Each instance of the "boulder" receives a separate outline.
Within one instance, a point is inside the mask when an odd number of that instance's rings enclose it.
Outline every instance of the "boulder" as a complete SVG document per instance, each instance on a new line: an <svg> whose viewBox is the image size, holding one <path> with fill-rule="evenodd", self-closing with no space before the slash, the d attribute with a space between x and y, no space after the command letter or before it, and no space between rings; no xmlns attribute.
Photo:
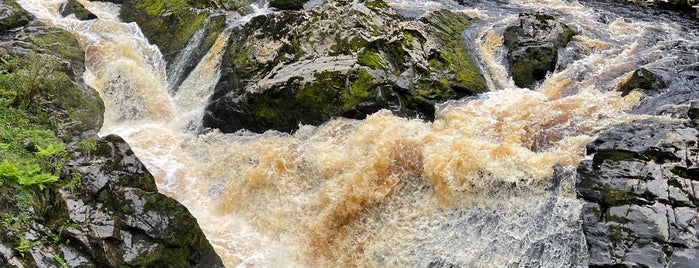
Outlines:
<svg viewBox="0 0 699 268"><path fill-rule="evenodd" d="M0 32L4 32L11 29L23 26L28 24L31 16L27 12L22 9L20 5L13 1L3 1L0 5Z"/></svg>
<svg viewBox="0 0 699 268"><path fill-rule="evenodd" d="M666 88L666 85L661 78L656 75L652 72L644 68L639 68L633 72L629 78L624 81L618 86L618 90L622 92L622 96L626 96L633 90L639 89L649 93L658 93L662 89Z"/></svg>
<svg viewBox="0 0 699 268"><path fill-rule="evenodd" d="M204 127L217 128L226 133L244 129L256 132L263 132L270 129L288 132L296 130L300 124L318 125L336 116L360 119L381 109L388 109L400 116L433 119L436 102L477 94L485 90L484 80L459 36L472 20L463 14L446 11L435 12L417 20L406 20L381 0L353 2L327 1L311 10L281 12L253 18L249 23L233 31L230 44L223 60L222 74L203 120Z"/></svg>
<svg viewBox="0 0 699 268"><path fill-rule="evenodd" d="M649 267L686 264L699 261L699 255L692 254L699 248L699 237L696 232L699 210L699 169L698 130L676 121L663 121L659 119L649 119L642 121L624 124L601 135L587 147L588 154L594 154L591 160L585 160L579 165L576 185L578 197L585 200L586 204L581 216L590 256L590 266L611 266L615 265Z"/></svg>
<svg viewBox="0 0 699 268"><path fill-rule="evenodd" d="M76 0L69 0L63 4L60 9L60 13L63 17L73 14L75 15L77 19L82 20L87 20L96 19L97 16L85 8L83 4L82 4Z"/></svg>
<svg viewBox="0 0 699 268"><path fill-rule="evenodd" d="M503 34L505 47L508 49L507 58L509 69L515 84L519 87L532 87L536 82L544 79L547 73L554 71L556 67L558 59L558 49L566 46L574 34L573 30L565 24L558 22L551 16L543 14L530 14L524 13L519 15L519 19L516 25L508 27Z"/></svg>

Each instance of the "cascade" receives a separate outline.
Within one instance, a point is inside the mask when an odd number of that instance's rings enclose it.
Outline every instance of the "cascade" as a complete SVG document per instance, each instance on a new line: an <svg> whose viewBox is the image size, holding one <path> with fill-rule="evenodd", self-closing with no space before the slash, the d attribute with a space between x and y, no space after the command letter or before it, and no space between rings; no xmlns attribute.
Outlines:
<svg viewBox="0 0 699 268"><path fill-rule="evenodd" d="M645 117L625 112L638 105L643 93L636 92L624 97L612 90L624 75L640 67L670 70L673 63L687 57L670 40L697 40L694 35L667 21L651 22L633 20L574 1L553 0L541 1L514 0L504 3L480 3L465 7L450 1L388 0L390 6L412 15L443 8L464 12L481 20L465 33L486 77L490 91L478 97L440 104L433 123L397 117L383 110L363 120L334 119L320 126L302 126L294 135L270 131L260 134L245 132L226 134L214 131L198 135L201 116L220 74L220 62L232 32L226 29L193 71L183 80L177 92L168 89L169 82L179 78L167 76L166 65L157 47L149 43L135 24L119 22L117 5L81 0L100 19L82 22L72 17L61 18L57 10L63 0L17 0L26 9L46 23L74 32L86 53L85 81L99 92L106 105L105 122L101 134L118 134L126 139L157 179L159 189L188 207L228 267L388 266L437 267L450 264L468 267L538 266L543 267L586 266L586 248L578 217L583 203L574 198L574 168L584 156L584 147L600 132L618 123ZM554 13L578 32L568 49L577 57L562 59L560 68L534 89L517 88L507 73L501 32L521 11ZM255 13L230 21L229 28L245 24L254 16L272 11L256 5Z"/></svg>

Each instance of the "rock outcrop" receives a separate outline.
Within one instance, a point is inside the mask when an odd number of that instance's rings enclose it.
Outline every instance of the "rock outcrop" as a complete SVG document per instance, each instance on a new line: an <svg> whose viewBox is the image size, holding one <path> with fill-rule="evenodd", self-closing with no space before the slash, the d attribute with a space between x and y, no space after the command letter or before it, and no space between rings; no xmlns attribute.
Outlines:
<svg viewBox="0 0 699 268"><path fill-rule="evenodd" d="M380 0L368 0L358 2L328 1L310 10L281 12L253 18L248 24L234 30L229 48L224 57L222 75L204 119L204 126L232 132L242 129L259 132L271 129L288 132L295 131L300 123L317 125L337 116L360 119L381 109L389 109L399 116L418 117L430 120L434 118L434 103L480 93L486 89L483 79L459 35L471 22L466 15L445 11L435 12L416 20L406 20Z"/></svg>
<svg viewBox="0 0 699 268"><path fill-rule="evenodd" d="M124 141L115 136L100 138L95 134L102 124L103 104L95 91L83 83L84 55L73 35L60 29L45 26L33 20L13 1L2 1L0 9L11 15L0 18L0 25L14 25L2 30L0 46L0 123L3 133L0 137L0 267L146 267L161 266L184 267L222 267L221 261L187 209L176 201L157 192L154 179Z"/></svg>
<svg viewBox="0 0 699 268"><path fill-rule="evenodd" d="M577 195L587 202L582 214L583 230L587 239L591 266L662 267L694 267L699 260L699 237L697 233L699 218L699 144L698 131L684 120L672 119L649 119L620 126L603 134L587 147L587 152L594 155L591 160L584 160L578 168Z"/></svg>
<svg viewBox="0 0 699 268"><path fill-rule="evenodd" d="M507 59L509 65L509 69L515 84L519 87L532 87L536 82L544 79L546 74L555 70L558 60L558 52L559 48L565 47L574 35L574 31L566 25L557 21L551 16L543 14L520 14L517 24L507 28L504 33L504 45L508 48Z"/></svg>

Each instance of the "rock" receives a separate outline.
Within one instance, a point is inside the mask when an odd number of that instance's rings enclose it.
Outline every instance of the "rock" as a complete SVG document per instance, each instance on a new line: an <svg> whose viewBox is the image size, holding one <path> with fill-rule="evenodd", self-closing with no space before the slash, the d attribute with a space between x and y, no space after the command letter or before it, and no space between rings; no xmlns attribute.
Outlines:
<svg viewBox="0 0 699 268"><path fill-rule="evenodd" d="M648 70L644 68L640 68L635 70L631 76L626 80L619 85L618 90L622 92L622 96L626 96L633 90L637 89L641 89L647 92L658 92L662 89L666 87L665 83L656 75Z"/></svg>
<svg viewBox="0 0 699 268"><path fill-rule="evenodd" d="M524 13L519 16L518 24L508 27L503 34L504 40L504 44L508 49L507 59L509 66L510 72L515 83L519 87L531 87L538 81L544 79L547 73L555 70L558 59L558 49L566 46L574 34L573 30L565 24L557 22L552 16L541 14L528 14Z"/></svg>
<svg viewBox="0 0 699 268"><path fill-rule="evenodd" d="M3 1L0 5L0 32L4 32L8 30L27 25L31 16L27 12L22 9L20 5L13 1Z"/></svg>
<svg viewBox="0 0 699 268"><path fill-rule="evenodd" d="M689 118L695 126L695 127L699 126L699 101L695 100L690 103L690 106L687 114Z"/></svg>
<svg viewBox="0 0 699 268"><path fill-rule="evenodd" d="M53 92L39 92L52 98L41 98L41 107L26 112L42 114L43 118L51 118L51 123L32 122L32 127L47 129L31 130L52 137L61 148L59 160L51 164L57 167L40 168L40 175L57 176L56 180L25 185L2 178L0 185L0 213L2 220L0 227L0 267L125 267L132 266L223 267L220 259L215 253L187 209L175 201L157 192L154 179L127 144L117 136L98 137L96 133L101 127L104 108L96 92L84 84L82 77L84 70L84 55L72 33L46 26L37 21L31 21L25 26L6 31L0 38L0 50L5 61L16 60L18 69L52 67L47 75L66 78L51 85L62 90ZM41 149L31 140L25 141L15 141L17 149L29 153ZM3 1L0 7L17 5L12 1Z"/></svg>
<svg viewBox="0 0 699 268"><path fill-rule="evenodd" d="M69 223L80 227L69 232L68 237L81 244L84 251L71 253L76 261L94 263L98 266L130 266L169 265L177 267L191 267L205 263L210 267L223 267L220 260L206 239L188 210L174 200L157 192L152 175L148 172L129 147L120 137L111 135L101 139L94 136L87 137L97 140L96 145L88 151L71 144L72 155L63 170L62 177L67 178L80 177L80 188L85 190L79 192L61 191L61 198L65 203ZM117 249L122 254L110 254Z"/></svg>
<svg viewBox="0 0 699 268"><path fill-rule="evenodd" d="M63 4L60 9L60 14L65 17L73 13L79 20L87 20L96 19L97 16L85 8L81 3L76 0L69 0Z"/></svg>
<svg viewBox="0 0 699 268"><path fill-rule="evenodd" d="M359 119L383 109L388 109L400 116L433 120L436 102L477 94L485 90L484 80L472 60L461 39L457 38L470 23L470 19L464 15L445 11L435 12L418 20L406 20L380 0L354 2L328 1L310 10L281 12L253 18L249 23L233 31L230 44L223 60L222 75L203 121L204 127L217 128L224 132L233 132L244 129L256 132L263 132L270 129L288 132L296 130L300 124L318 125L336 116Z"/></svg>
<svg viewBox="0 0 699 268"><path fill-rule="evenodd" d="M269 3L269 7L276 8L282 10L299 10L303 9L304 4L308 2L308 0L270 0Z"/></svg>
<svg viewBox="0 0 699 268"><path fill-rule="evenodd" d="M619 126L601 135L587 147L588 154L594 154L591 160L584 160L578 168L576 187L577 196L587 202L581 216L590 256L590 265L599 266L617 265L654 267L671 264L682 265L699 261L699 255L691 254L699 248L699 236L695 235L699 216L699 194L694 187L699 185L699 176L694 173L699 167L698 131L680 122L649 119Z"/></svg>
<svg viewBox="0 0 699 268"><path fill-rule="evenodd" d="M120 18L126 22L136 22L150 42L158 46L167 62L172 62L175 58L185 47L198 30L203 27L207 27L207 35L195 40L201 42L197 50L206 52L213 44L219 34L225 26L225 18L223 23L210 23L212 15L216 11L211 8L212 1L206 0L177 1L155 0L143 1L139 0L107 0L121 5ZM204 54L198 54L194 58L201 59Z"/></svg>

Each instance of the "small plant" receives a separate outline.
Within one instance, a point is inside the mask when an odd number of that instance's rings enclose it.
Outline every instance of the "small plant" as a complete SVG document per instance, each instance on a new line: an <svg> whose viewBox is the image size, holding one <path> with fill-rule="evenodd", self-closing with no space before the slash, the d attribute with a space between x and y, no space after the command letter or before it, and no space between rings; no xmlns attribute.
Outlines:
<svg viewBox="0 0 699 268"><path fill-rule="evenodd" d="M97 147L97 142L98 141L93 138L87 138L77 143L77 145L80 151L86 154L89 159L91 154L91 153L95 151Z"/></svg>
<svg viewBox="0 0 699 268"><path fill-rule="evenodd" d="M31 242L27 240L23 235L20 239L20 244L15 248L20 254L23 259L25 257L25 253L31 246Z"/></svg>

